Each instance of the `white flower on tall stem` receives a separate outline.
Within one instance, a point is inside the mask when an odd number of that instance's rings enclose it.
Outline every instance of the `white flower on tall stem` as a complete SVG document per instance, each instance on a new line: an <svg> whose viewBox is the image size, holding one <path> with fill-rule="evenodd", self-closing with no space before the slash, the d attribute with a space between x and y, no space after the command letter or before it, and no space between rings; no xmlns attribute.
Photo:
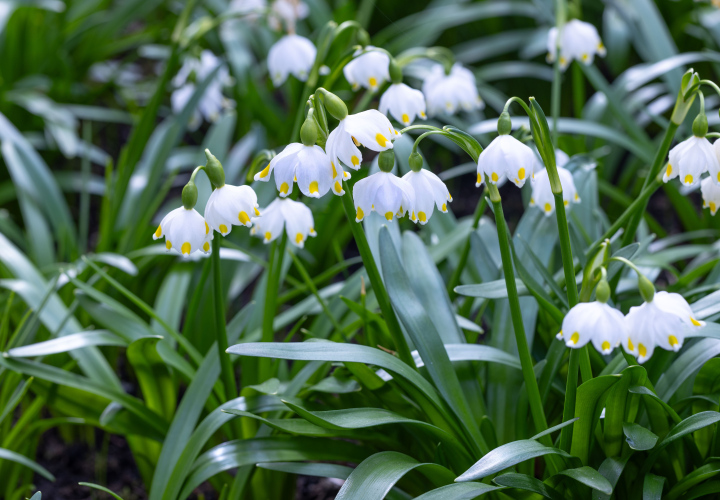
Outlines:
<svg viewBox="0 0 720 500"><path fill-rule="evenodd" d="M439 177L430 171L422 168L422 159L418 153L413 153L410 158L410 162L412 170L403 176L402 180L406 181L413 189L415 196L415 208L417 220L422 224L425 225L432 215L435 207L443 213L447 213L447 203L452 201L452 198L447 187Z"/></svg>
<svg viewBox="0 0 720 500"><path fill-rule="evenodd" d="M176 88L171 95L171 106L175 114L179 114L189 101L195 92L197 83L208 77L217 66L223 64L210 50L203 50L199 58L191 56L186 57L179 71L172 81ZM229 74L226 66L222 65L206 88L201 97L189 123L189 127L194 130L199 126L203 118L211 122L218 118L222 109L232 106L232 101L224 97L221 88L229 82Z"/></svg>
<svg viewBox="0 0 720 500"><path fill-rule="evenodd" d="M271 47L268 56L267 64L269 73L273 83L276 87L284 83L290 73L294 75L298 80L302 81L306 80L313 65L315 60L317 51L312 42L306 38L296 34L289 34L284 36Z"/></svg>
<svg viewBox="0 0 720 500"><path fill-rule="evenodd" d="M712 216L714 216L720 206L720 187L711 177L705 177L701 183L701 191L703 202L703 207L709 208Z"/></svg>
<svg viewBox="0 0 720 500"><path fill-rule="evenodd" d="M535 155L529 147L508 134L501 134L496 137L487 148L483 150L478 159L476 188L483 184L485 174L493 184L497 184L506 178L510 180L518 187L522 187L529 176L533 174Z"/></svg>
<svg viewBox="0 0 720 500"><path fill-rule="evenodd" d="M547 169L544 169L536 174L532 182L532 192L529 205L538 207L546 216L550 216L555 210L555 201L548 175ZM580 203L580 198L574 183L572 173L566 169L558 166L557 169L562 188L564 206L569 207L571 203Z"/></svg>
<svg viewBox="0 0 720 500"><path fill-rule="evenodd" d="M426 120L426 105L424 96L421 91L414 89L403 83L392 83L380 98L379 107L379 111L386 115L390 114L396 120L406 126L411 125L417 116Z"/></svg>
<svg viewBox="0 0 720 500"><path fill-rule="evenodd" d="M592 63L596 54L600 56L605 56L606 50L595 27L591 24L575 19L573 19L565 24L562 28L559 43L560 56L559 65L561 69L565 70L573 59L588 65ZM557 27L552 27L548 33L547 48L548 52L547 57L547 61L551 63L555 61L556 51L558 48L558 31Z"/></svg>
<svg viewBox="0 0 720 500"><path fill-rule="evenodd" d="M649 302L644 302L641 306L631 307L626 317L628 335L623 341L624 348L636 356L639 363L643 363L651 357L656 346L668 350L677 352L682 346L686 331L693 328L698 329L704 326L705 322L696 319L687 301L680 294L664 292L657 292Z"/></svg>
<svg viewBox="0 0 720 500"><path fill-rule="evenodd" d="M233 225L242 225L248 227L252 227L252 218L260 215L256 194L250 186L235 186L226 184L212 191L205 209L205 218L211 228L219 232L224 236L230 233Z"/></svg>
<svg viewBox="0 0 720 500"><path fill-rule="evenodd" d="M446 114L452 114L461 109L468 111L482 108L483 104L477 90L475 77L470 70L455 62L449 74L446 74L443 65L439 64L434 65L422 84L422 91L425 96L429 115Z"/></svg>
<svg viewBox="0 0 720 500"><path fill-rule="evenodd" d="M338 173L342 169L337 162L341 162L346 166L355 170L359 169L362 162L362 154L359 149L361 145L378 152L393 148L392 141L399 135L386 116L376 110L368 110L355 114L346 116L340 120L338 126L329 134L326 144L326 151ZM349 177L346 173L344 177Z"/></svg>
<svg viewBox="0 0 720 500"><path fill-rule="evenodd" d="M162 220L153 235L154 241L164 236L167 251L174 249L185 257L196 251L202 251L206 253L210 251L210 242L213 238L213 234L209 226L200 214L193 208L187 209L182 206L168 213Z"/></svg>
<svg viewBox="0 0 720 500"><path fill-rule="evenodd" d="M386 81L390 80L389 71L390 58L385 52L377 50L372 46L368 46L363 49L359 49L355 52L354 59L349 62L343 69L345 77L354 91L361 87L375 91Z"/></svg>
<svg viewBox="0 0 720 500"><path fill-rule="evenodd" d="M302 248L308 236L316 236L313 217L310 209L302 203L286 198L275 198L267 207L262 210L262 217L253 219L254 227L249 231L252 235L262 238L265 244L269 243L281 235L284 228L291 243L296 246Z"/></svg>
<svg viewBox="0 0 720 500"><path fill-rule="evenodd" d="M392 173L394 162L394 154L391 150L380 154L378 158L378 164L380 171L358 181L353 187L353 196L356 213L356 222L362 221L372 210L382 215L389 221L395 217L402 218L407 212L413 222L417 222L416 209L416 197L414 189L408 182Z"/></svg>
<svg viewBox="0 0 720 500"><path fill-rule="evenodd" d="M571 308L563 320L561 331L557 334L557 338L564 341L567 347L574 348L581 348L589 342L602 354L608 354L624 339L629 335L624 315L618 310L600 301L585 303L580 303Z"/></svg>
<svg viewBox="0 0 720 500"><path fill-rule="evenodd" d="M702 174L708 171L715 176L713 180L718 181L717 173L720 172L720 164L711 143L704 137L700 137L693 135L688 139L678 144L669 151L669 161L662 179L665 183L678 176L683 185L692 186L700 182Z"/></svg>

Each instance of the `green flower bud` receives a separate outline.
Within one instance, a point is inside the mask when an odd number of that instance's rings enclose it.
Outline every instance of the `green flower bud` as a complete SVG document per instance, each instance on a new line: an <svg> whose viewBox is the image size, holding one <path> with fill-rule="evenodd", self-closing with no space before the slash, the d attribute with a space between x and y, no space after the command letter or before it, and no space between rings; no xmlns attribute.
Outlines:
<svg viewBox="0 0 720 500"><path fill-rule="evenodd" d="M505 111L503 111L500 116L498 120L497 130L499 135L507 135L511 133L512 127L512 122L509 113Z"/></svg>
<svg viewBox="0 0 720 500"><path fill-rule="evenodd" d="M323 102L326 109L332 116L338 120L344 119L348 114L348 109L344 102L336 95L323 89L318 89L323 96Z"/></svg>
<svg viewBox="0 0 720 500"><path fill-rule="evenodd" d="M412 170L416 172L421 171L423 164L423 158L419 152L416 151L410 154L409 161L409 165Z"/></svg>
<svg viewBox="0 0 720 500"><path fill-rule="evenodd" d="M599 302L603 303L607 303L610 297L610 287L606 279L602 279L598 284L596 290L596 298Z"/></svg>
<svg viewBox="0 0 720 500"><path fill-rule="evenodd" d="M311 146L315 145L318 137L318 133L317 128L311 116L308 116L304 122L301 128L300 134L302 143L306 146Z"/></svg>
<svg viewBox="0 0 720 500"><path fill-rule="evenodd" d="M708 121L706 115L703 113L701 113L694 119L692 127L693 135L697 137L705 137L708 131Z"/></svg>
<svg viewBox="0 0 720 500"><path fill-rule="evenodd" d="M395 84L402 83L403 75L402 70L394 58L390 58L389 73L391 81Z"/></svg>
<svg viewBox="0 0 720 500"><path fill-rule="evenodd" d="M641 295L645 302L652 302L655 293L655 289L652 283L642 274L638 273L638 287Z"/></svg>
<svg viewBox="0 0 720 500"><path fill-rule="evenodd" d="M391 172L394 166L395 156L393 151L394 150L391 149L380 152L378 158L378 164L381 171L386 172Z"/></svg>
<svg viewBox="0 0 720 500"><path fill-rule="evenodd" d="M223 168L218 159L207 149L205 149L205 153L207 160L205 171L214 188L219 188L225 185L225 176Z"/></svg>
<svg viewBox="0 0 720 500"><path fill-rule="evenodd" d="M184 187L182 193L182 202L184 207L188 210L193 209L197 201L198 195L198 191L196 185L191 179Z"/></svg>

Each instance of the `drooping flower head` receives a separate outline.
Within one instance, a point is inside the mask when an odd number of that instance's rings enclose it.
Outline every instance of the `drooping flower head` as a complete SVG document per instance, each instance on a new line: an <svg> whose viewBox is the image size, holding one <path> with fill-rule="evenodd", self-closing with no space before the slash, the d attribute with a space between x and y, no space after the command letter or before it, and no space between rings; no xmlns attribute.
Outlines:
<svg viewBox="0 0 720 500"><path fill-rule="evenodd" d="M565 70L573 59L588 65L592 63L596 54L601 56L605 56L606 50L595 27L588 23L575 19L566 23L562 28L559 43L560 55L559 64L561 69ZM551 63L555 61L555 56L558 45L558 29L555 26L548 31L547 50L548 50L547 61Z"/></svg>
<svg viewBox="0 0 720 500"><path fill-rule="evenodd" d="M345 77L353 90L363 87L370 90L375 91L386 81L390 81L389 70L390 58L385 52L377 50L372 46L368 46L363 49L358 49L355 53L355 57L342 69Z"/></svg>
<svg viewBox="0 0 720 500"><path fill-rule="evenodd" d="M589 342L602 354L609 354L628 334L625 318L621 312L607 304L599 301L580 303L571 308L563 320L561 330L556 337L564 341L567 347L574 348L581 348Z"/></svg>
<svg viewBox="0 0 720 500"><path fill-rule="evenodd" d="M461 109L467 111L482 108L483 104L478 94L474 75L469 70L458 63L454 63L449 74L446 74L444 68L441 64L437 64L432 67L430 72L423 82L422 91L425 96L429 115L452 114Z"/></svg>
<svg viewBox="0 0 720 500"><path fill-rule="evenodd" d="M416 209L416 197L413 187L405 180L392 173L394 162L394 152L382 152L378 159L380 171L357 182L353 187L353 196L356 213L356 222L362 221L366 215L373 211L379 213L389 221L395 217L402 218L407 212L413 222L417 222Z"/></svg>
<svg viewBox="0 0 720 500"><path fill-rule="evenodd" d="M447 187L439 177L430 171L422 168L422 157L417 153L413 153L410 158L411 171L403 176L402 180L406 181L413 189L415 194L415 208L417 220L424 226L432 215L435 207L443 213L447 213L447 203L452 201L452 198Z"/></svg>
<svg viewBox="0 0 720 500"><path fill-rule="evenodd" d="M685 186L691 186L700 182L703 173L709 171L716 182L718 182L718 173L720 173L720 164L711 143L704 137L698 137L694 135L688 139L678 144L669 151L669 159L663 179L665 183L677 176Z"/></svg>
<svg viewBox="0 0 720 500"><path fill-rule="evenodd" d="M532 190L531 199L529 205L538 207L546 216L550 216L555 210L555 202L548 175L547 169L544 169L536 174L532 182ZM580 203L580 198L574 183L572 173L563 167L558 166L557 169L562 188L564 205L568 208L571 203Z"/></svg>
<svg viewBox="0 0 720 500"><path fill-rule="evenodd" d="M274 173L276 185L281 197L285 197L292 193L294 180L302 192L305 196L317 198L323 196L332 188L334 194L343 195L342 182L344 173L342 169L336 169L330 159L318 145L306 146L301 143L291 143L283 151L272 159L265 169L255 175L254 180L259 181L268 181L271 173Z"/></svg>
<svg viewBox="0 0 720 500"><path fill-rule="evenodd" d="M219 116L222 109L232 105L232 101L223 96L222 89L229 81L229 74L225 65L209 50L203 50L199 57L187 56L184 60L180 70L173 79L173 84L176 88L171 95L171 105L173 112L177 114L181 112L196 91L196 85L207 78L220 64L221 66L211 81L207 86L194 111L189 124L190 129L194 130L199 126L203 118L210 122L215 121Z"/></svg>
<svg viewBox="0 0 720 500"><path fill-rule="evenodd" d="M426 120L426 107L424 95L421 91L414 89L403 83L392 83L382 96L379 103L379 111L384 114L392 116L395 120L407 126L412 124L416 117Z"/></svg>
<svg viewBox="0 0 720 500"><path fill-rule="evenodd" d="M359 169L362 162L362 154L359 148L361 145L378 152L393 148L393 140L400 134L394 128L386 116L376 110L369 110L346 116L340 120L338 126L329 134L326 144L326 151L338 173L343 169L338 162L342 162L346 166L355 170Z"/></svg>
<svg viewBox="0 0 720 500"><path fill-rule="evenodd" d="M501 134L492 141L488 147L483 150L478 159L476 188L483 184L485 174L494 185L506 178L513 182L517 187L522 187L529 176L533 173L535 158L533 151L526 145L508 134Z"/></svg>
<svg viewBox="0 0 720 500"><path fill-rule="evenodd" d="M213 238L213 234L203 217L193 208L188 209L183 206L171 211L163 218L153 236L154 241L164 236L167 251L173 249L185 257L196 251L202 251L206 253L210 251L210 242Z"/></svg>
<svg viewBox="0 0 720 500"><path fill-rule="evenodd" d="M314 222L311 210L301 202L286 198L275 198L267 207L262 210L262 217L253 219L254 227L249 231L252 235L262 238L265 244L269 243L281 235L284 228L291 243L296 246L302 248L308 236L317 236L314 227Z"/></svg>
<svg viewBox="0 0 720 500"><path fill-rule="evenodd" d="M705 177L701 183L701 191L703 202L703 207L709 208L712 216L714 216L720 206L720 186L710 177Z"/></svg>
<svg viewBox="0 0 720 500"><path fill-rule="evenodd" d="M313 65L316 57L316 49L312 42L306 38L295 34L289 34L284 36L273 45L269 51L267 63L269 73L273 83L276 87L284 83L290 73L294 75L298 80L302 81L306 80Z"/></svg>

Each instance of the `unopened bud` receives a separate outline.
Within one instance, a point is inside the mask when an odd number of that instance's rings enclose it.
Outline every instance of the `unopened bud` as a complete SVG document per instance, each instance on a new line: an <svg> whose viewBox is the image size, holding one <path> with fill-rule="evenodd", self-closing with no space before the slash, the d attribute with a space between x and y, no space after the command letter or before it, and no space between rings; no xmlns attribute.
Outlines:
<svg viewBox="0 0 720 500"><path fill-rule="evenodd" d="M394 58L391 57L389 67L389 75L391 80L393 84L402 83L403 77L402 70Z"/></svg>
<svg viewBox="0 0 720 500"><path fill-rule="evenodd" d="M198 191L195 184L192 180L187 183L183 189L182 194L182 202L185 209L189 210L193 209L197 201L198 195Z"/></svg>
<svg viewBox="0 0 720 500"><path fill-rule="evenodd" d="M423 158L419 152L415 151L410 156L408 161L410 167L413 171L418 172L422 169L423 163Z"/></svg>
<svg viewBox="0 0 720 500"><path fill-rule="evenodd" d="M641 295L645 302L652 302L655 293L655 289L653 284L642 274L638 273L638 287Z"/></svg>
<svg viewBox="0 0 720 500"><path fill-rule="evenodd" d="M499 135L508 135L512 130L512 122L509 113L505 111L503 111L500 116L498 120L497 130Z"/></svg>
<svg viewBox="0 0 720 500"><path fill-rule="evenodd" d="M205 149L205 153L207 160L205 171L214 188L219 188L225 185L225 176L223 168L218 159L207 149Z"/></svg>
<svg viewBox="0 0 720 500"><path fill-rule="evenodd" d="M602 303L607 303L610 297L610 287L606 279L602 279L598 284L596 288L596 300Z"/></svg>
<svg viewBox="0 0 720 500"><path fill-rule="evenodd" d="M327 91L324 89L320 89L321 94L322 92L324 105L326 109L332 116L338 120L343 120L348 114L348 110L346 105L339 97L332 93Z"/></svg>
<svg viewBox="0 0 720 500"><path fill-rule="evenodd" d="M380 152L378 156L378 164L381 171L386 172L391 172L394 166L395 158L394 152L392 149Z"/></svg>
<svg viewBox="0 0 720 500"><path fill-rule="evenodd" d="M693 135L700 138L705 137L708 131L708 121L706 115L703 113L701 113L694 119L692 127Z"/></svg>
<svg viewBox="0 0 720 500"><path fill-rule="evenodd" d="M303 124L300 133L302 144L308 147L315 145L318 137L317 128L311 116L308 116Z"/></svg>

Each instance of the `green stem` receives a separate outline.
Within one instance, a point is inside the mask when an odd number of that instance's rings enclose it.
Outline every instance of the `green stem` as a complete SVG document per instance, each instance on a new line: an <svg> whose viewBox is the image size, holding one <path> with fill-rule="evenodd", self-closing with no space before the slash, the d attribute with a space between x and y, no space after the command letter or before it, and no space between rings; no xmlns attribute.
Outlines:
<svg viewBox="0 0 720 500"><path fill-rule="evenodd" d="M219 251L220 247L219 232L212 240L212 252L213 296L215 311L215 333L225 393L226 401L229 401L237 396L237 388L232 364L229 356L226 352L228 345L225 318L225 309L224 305Z"/></svg>
<svg viewBox="0 0 720 500"><path fill-rule="evenodd" d="M567 379L562 421L564 422L573 418L575 412L579 362L580 354L580 349L570 349L569 358ZM567 426L561 430L560 443L560 449L570 452L572 441L572 426Z"/></svg>
<svg viewBox="0 0 720 500"><path fill-rule="evenodd" d="M364 230L361 224L355 222L355 211L350 186L345 183L345 193L342 198L345 211L357 246L361 256L372 287L384 318L393 340L395 349L399 358L415 370L416 368L414 361L393 308L366 238Z"/></svg>
<svg viewBox="0 0 720 500"><path fill-rule="evenodd" d="M473 221L470 232L463 248L458 265L455 269L448 283L447 288L451 301L455 299L456 295L454 288L458 285L464 268L468 259L471 247L471 234L477 229L480 220L487 204L486 189L483 189L475 211L473 217Z"/></svg>
<svg viewBox="0 0 720 500"><path fill-rule="evenodd" d="M271 244L270 255L268 262L266 292L263 312L262 331L262 342L273 342L274 338L274 321L277 307L276 302L280 280L282 273L282 264L287 241L287 235L284 230L282 236L279 242L277 240ZM259 369L258 367L259 378L258 382L264 381L272 376L271 369L271 360L268 358L263 358L259 360Z"/></svg>
<svg viewBox="0 0 720 500"><path fill-rule="evenodd" d="M561 86L561 75L559 63L559 53L555 58L553 70L554 74L551 91L551 103L552 125L552 139L554 144L557 144L558 123L560 112Z"/></svg>

